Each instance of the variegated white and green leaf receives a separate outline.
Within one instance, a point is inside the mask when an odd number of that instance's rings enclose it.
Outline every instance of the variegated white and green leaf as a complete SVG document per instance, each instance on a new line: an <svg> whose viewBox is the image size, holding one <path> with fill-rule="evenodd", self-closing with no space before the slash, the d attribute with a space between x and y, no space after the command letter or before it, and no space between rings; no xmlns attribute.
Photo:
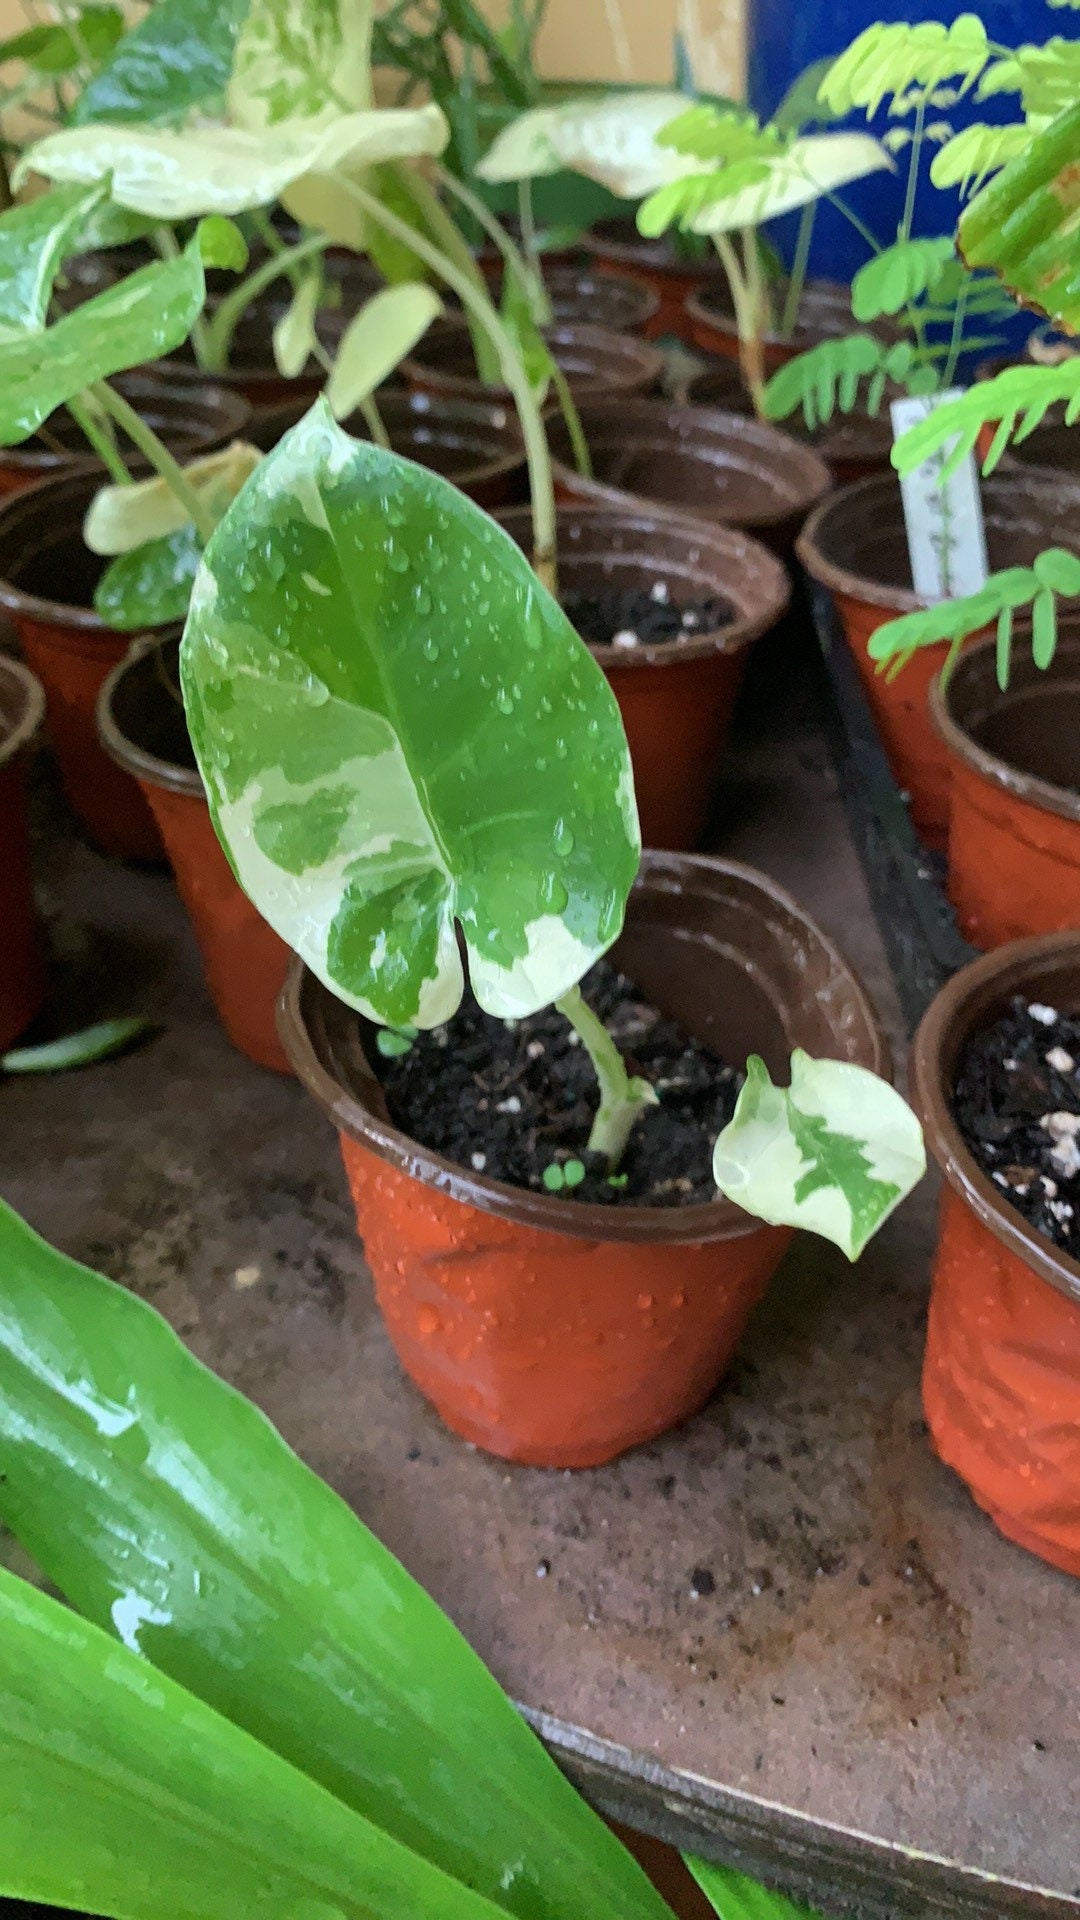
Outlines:
<svg viewBox="0 0 1080 1920"><path fill-rule="evenodd" d="M697 162L660 145L657 137L688 105L686 97L670 89L606 95L574 101L552 109L534 109L523 115L500 134L477 171L490 182L525 178L566 168L589 177L620 197L637 200L666 182L699 170Z"/></svg>
<svg viewBox="0 0 1080 1920"><path fill-rule="evenodd" d="M0 217L0 338L44 328L54 280L66 255L78 239L94 209L108 197L105 183L96 183L88 187L75 185L57 187L26 203L13 206Z"/></svg>
<svg viewBox="0 0 1080 1920"><path fill-rule="evenodd" d="M616 937L641 848L628 751L614 697L587 650L513 542L455 488L427 470L344 435L321 400L260 466L210 542L193 594L180 660L189 724L217 829L242 884L267 920L339 996L386 1025L435 1027L455 1012L464 988L455 925L463 932L473 990L486 1011L523 1016L567 991Z"/></svg>
<svg viewBox="0 0 1080 1920"><path fill-rule="evenodd" d="M196 112L208 118L221 113L239 28L249 0L156 0L151 10L122 37L112 54L76 100L68 124L80 127L96 121L132 121L147 125L181 124Z"/></svg>
<svg viewBox="0 0 1080 1920"><path fill-rule="evenodd" d="M202 555L202 543L193 524L189 521L173 532L118 555L109 565L95 588L94 609L109 627L121 632L139 632L184 620L187 612L192 588Z"/></svg>
<svg viewBox="0 0 1080 1920"><path fill-rule="evenodd" d="M157 476L127 485L108 484L98 491L84 519L83 537L90 551L109 556L125 553L167 535L188 524L190 516L166 479ZM256 447L236 440L227 447L187 463L182 469L186 482L215 521L219 521L264 456Z"/></svg>
<svg viewBox="0 0 1080 1920"><path fill-rule="evenodd" d="M370 52L372 0L252 0L239 33L227 96L230 120L236 125L256 130L295 118L330 119L372 106Z"/></svg>
<svg viewBox="0 0 1080 1920"><path fill-rule="evenodd" d="M687 230L710 236L753 226L809 203L852 182L881 170L892 170L893 164L883 145L868 135L857 132L800 136L783 153L746 162L748 184L740 185L741 165L719 166L708 177L709 185L696 210L682 223ZM657 203L662 203L659 192L640 209L639 226L644 233L654 232ZM694 163L697 178L686 183L693 189L701 178L700 163ZM664 226L670 224L670 214L665 207ZM669 191L677 196L677 186Z"/></svg>
<svg viewBox="0 0 1080 1920"><path fill-rule="evenodd" d="M33 170L55 181L92 183L110 178L112 196L120 205L170 223L211 213L234 214L269 205L306 174L325 174L339 167L440 153L447 139L446 121L438 107L431 104L413 109L376 109L337 116L331 121L296 120L258 131L224 127L178 130L101 125L68 129L45 138L25 154L17 171L16 183Z"/></svg>
<svg viewBox="0 0 1080 1920"><path fill-rule="evenodd" d="M316 261L303 270L288 306L273 327L272 342L274 360L279 372L287 379L296 378L306 366L316 344L316 314L323 287L322 262Z"/></svg>
<svg viewBox="0 0 1080 1920"><path fill-rule="evenodd" d="M541 177L559 172L563 166L550 137L563 109L557 105L528 109L502 129L476 169L480 178L492 184L508 183Z"/></svg>
<svg viewBox="0 0 1080 1920"><path fill-rule="evenodd" d="M327 387L327 398L337 420L345 419L388 377L417 343L443 309L438 296L426 283L406 282L377 292L350 323L339 347Z"/></svg>
<svg viewBox="0 0 1080 1920"><path fill-rule="evenodd" d="M716 1142L713 1170L717 1186L726 1197L769 1224L807 1228L831 1240L853 1259L925 1172L926 1161L921 1129L913 1112L896 1089L866 1069L847 1062L814 1059L798 1049L792 1055L790 1088L775 1087L761 1058L752 1055L734 1116Z"/></svg>

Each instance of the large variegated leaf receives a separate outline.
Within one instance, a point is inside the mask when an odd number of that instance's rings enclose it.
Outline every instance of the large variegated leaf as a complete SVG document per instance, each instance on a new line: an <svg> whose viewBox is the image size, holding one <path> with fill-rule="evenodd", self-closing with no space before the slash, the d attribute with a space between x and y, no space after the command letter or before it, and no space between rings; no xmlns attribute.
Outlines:
<svg viewBox="0 0 1080 1920"><path fill-rule="evenodd" d="M61 263L97 205L106 199L107 188L103 182L89 186L60 186L26 203L12 207L0 217L0 337L44 328L53 285Z"/></svg>
<svg viewBox="0 0 1080 1920"><path fill-rule="evenodd" d="M340 997L385 1024L436 1027L457 1009L464 987L454 923L463 930L473 990L484 1009L503 1016L527 1015L567 991L616 937L640 852L629 754L614 698L590 655L513 542L453 486L426 470L344 434L320 401L259 468L211 542L196 584L182 651L182 674L191 732L219 834L243 885L267 920Z"/></svg>
<svg viewBox="0 0 1080 1920"><path fill-rule="evenodd" d="M527 109L502 130L476 168L479 177L492 184L520 181L556 174L563 165L553 145L552 132L563 110L559 105Z"/></svg>
<svg viewBox="0 0 1080 1920"><path fill-rule="evenodd" d="M499 1920L499 1909L394 1840L269 1749L55 1600L0 1568L0 1894L135 1920L229 1920L258 1913L270 1920L397 1920L407 1912L435 1920Z"/></svg>
<svg viewBox="0 0 1080 1920"><path fill-rule="evenodd" d="M353 319L340 343L326 391L331 409L337 419L345 419L381 384L415 346L442 310L438 295L424 282L403 282L376 293Z"/></svg>
<svg viewBox="0 0 1080 1920"><path fill-rule="evenodd" d="M585 175L621 197L637 200L665 182L697 170L695 162L659 144L657 136L687 107L687 97L671 90L614 94L571 102L557 108L531 110L500 134L477 171L491 182L524 178L565 168Z"/></svg>
<svg viewBox="0 0 1080 1920"><path fill-rule="evenodd" d="M696 162L692 177L676 181L652 194L639 211L638 228L647 235L662 232L677 218L684 229L709 236L756 225L811 202L873 172L893 167L885 148L870 136L858 133L829 133L799 137L781 153L718 167L706 174Z"/></svg>
<svg viewBox="0 0 1080 1920"><path fill-rule="evenodd" d="M436 105L412 109L386 109L340 115L329 121L293 121L255 132L228 126L175 131L104 125L67 129L36 144L20 162L19 180L33 170L55 181L94 182L110 178L113 199L123 206L170 223L210 213L237 213L267 206L306 174L324 174L340 167L441 152L447 137L446 122Z"/></svg>
<svg viewBox="0 0 1080 1920"><path fill-rule="evenodd" d="M235 125L255 129L295 118L330 118L372 105L370 46L373 0L252 0L238 38L228 94L229 115Z"/></svg>
<svg viewBox="0 0 1080 1920"><path fill-rule="evenodd" d="M792 1056L790 1089L775 1087L761 1058L752 1055L734 1116L716 1142L713 1172L718 1188L746 1211L768 1222L810 1229L833 1241L854 1260L872 1235L925 1173L925 1151L918 1121L900 1094L887 1082L851 1063L813 1059L797 1049Z"/></svg>
<svg viewBox="0 0 1080 1920"><path fill-rule="evenodd" d="M77 127L97 121L136 122L146 125L179 125L195 112L211 117L222 110L239 27L247 9L248 0L157 0L146 16L130 29L76 102L68 123Z"/></svg>
<svg viewBox="0 0 1080 1920"><path fill-rule="evenodd" d="M1077 243L1077 226L1080 219L1080 105L1073 106L1030 139L1024 152L1006 166L970 203L960 221L958 245L968 266L990 268L1023 304L1045 315L1068 333L1080 330L1080 248Z"/></svg>
<svg viewBox="0 0 1080 1920"><path fill-rule="evenodd" d="M108 1650L119 1684L172 1700L164 1674L234 1723L206 1831L231 1828L249 1841L254 1875L265 1853L295 1900L295 1875L320 1858L327 1873L340 1855L320 1809L340 1801L519 1920L672 1920L633 1861L572 1788L450 1621L336 1495L301 1462L253 1405L201 1366L148 1304L50 1248L0 1203L0 1517L79 1612L126 1643ZM164 1707L127 1784L124 1823L156 1898L136 1920L175 1914L219 1920L212 1864L194 1853L189 1862L195 1905L179 1897L133 1798L169 1739L171 1715ZM276 1804L282 1833L256 1834L272 1769L256 1740L307 1775L310 1843L294 1833L288 1802ZM58 1900L43 1828L29 1821L21 1844L41 1878L22 1890ZM27 1733L48 1728L56 1699L26 1670ZM192 1702L175 1738L191 1767L202 1758L205 1710ZM395 1920L441 1911L425 1904L432 1881L401 1886ZM220 1920L272 1911L243 1886L227 1888ZM104 1699L86 1751L74 1741L77 1758L88 1762L109 1720ZM4 1622L0 1655L18 1675L23 1655ZM292 1914L313 1920L340 1907L336 1893L325 1909L296 1899ZM19 1792L19 1767L0 1764L0 1796ZM96 1886L87 1884L73 1904L108 1913ZM0 1750L10 1711L0 1687ZM238 1799L230 1756L243 1756ZM368 1890L356 1861L352 1896Z"/></svg>
<svg viewBox="0 0 1080 1920"><path fill-rule="evenodd" d="M100 489L87 512L83 528L84 540L91 551L101 555L118 555L174 532L190 520L184 506L166 480L157 476L128 485L108 485ZM223 449L198 458L182 467L186 481L215 521L219 521L263 457L259 450L238 440Z"/></svg>
<svg viewBox="0 0 1080 1920"><path fill-rule="evenodd" d="M156 359L182 345L202 309L205 296L203 260L197 235L179 257L150 265L68 313L47 330L0 341L0 444L11 445L26 439L60 406L90 385L114 373Z"/></svg>

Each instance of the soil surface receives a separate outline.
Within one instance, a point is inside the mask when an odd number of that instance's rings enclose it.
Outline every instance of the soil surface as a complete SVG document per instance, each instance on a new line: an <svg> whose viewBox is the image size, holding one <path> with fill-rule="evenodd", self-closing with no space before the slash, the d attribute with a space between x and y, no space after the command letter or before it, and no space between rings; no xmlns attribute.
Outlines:
<svg viewBox="0 0 1080 1920"><path fill-rule="evenodd" d="M551 1191L567 1168L572 1183L556 1187L557 1197L609 1204L679 1206L716 1198L710 1163L716 1137L732 1115L743 1075L726 1066L643 999L635 986L608 963L601 960L582 982L583 995L617 1042L629 1069L652 1082L660 1101L637 1122L613 1185L603 1157L585 1150L597 1098L595 1074L586 1051L562 1014L550 1008L519 1022L502 1022L483 1013L468 993L458 1014L442 1028L416 1037L408 1051L388 1059L371 1049L393 1122L414 1139L462 1166L518 1187Z"/></svg>
<svg viewBox="0 0 1080 1920"><path fill-rule="evenodd" d="M562 595L562 608L585 642L596 645L610 644L626 650L698 637L727 627L735 619L735 608L719 595L692 601L671 601L665 583L659 582L651 589L612 590L595 596L569 590Z"/></svg>
<svg viewBox="0 0 1080 1920"><path fill-rule="evenodd" d="M960 1061L952 1106L963 1136L976 1161L1026 1221L1071 1257L1080 1259L1080 1016L1065 1014L1053 1007L1016 997L1008 1014L972 1040Z"/></svg>

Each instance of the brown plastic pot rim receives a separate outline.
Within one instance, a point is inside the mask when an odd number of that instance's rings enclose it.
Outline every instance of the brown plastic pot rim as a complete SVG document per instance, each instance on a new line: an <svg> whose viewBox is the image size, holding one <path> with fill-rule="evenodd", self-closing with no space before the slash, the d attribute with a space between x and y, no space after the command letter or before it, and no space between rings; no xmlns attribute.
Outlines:
<svg viewBox="0 0 1080 1920"><path fill-rule="evenodd" d="M665 364L663 350L632 334L586 323L556 324L545 331L545 340L552 349L563 347L590 350L596 357L595 371L574 376L574 381L583 389L598 380L611 380L618 388L618 379L613 369L621 364L629 379L657 381L663 373ZM401 370L408 379L436 382L447 381L453 391L463 393L463 382L468 382L468 392L462 397L505 396L513 404L510 389L502 384L485 387L476 373L465 375L446 373L436 364L432 365L424 360L424 343L401 363ZM467 333L466 323L448 315L441 324L445 332Z"/></svg>
<svg viewBox="0 0 1080 1920"><path fill-rule="evenodd" d="M138 781L196 799L205 800L205 787L198 771L161 758L146 751L124 733L118 724L114 709L115 693L127 673L149 655L179 635L180 629L175 628L167 632L143 636L135 640L122 660L110 671L102 685L97 700L95 717L99 741L110 759Z"/></svg>
<svg viewBox="0 0 1080 1920"><path fill-rule="evenodd" d="M86 510L101 484L98 469L69 468L26 487L0 501L0 538L6 525L32 518L38 508L50 521L52 532L74 532L80 537ZM18 619L75 630L92 638L116 633L92 608L29 593L0 574L0 607Z"/></svg>
<svg viewBox="0 0 1080 1920"><path fill-rule="evenodd" d="M817 340L822 330L814 325L815 307L830 300L837 303L843 300L847 291L838 283L814 277L806 282L802 298L810 303L805 314L801 307L792 332L786 336L771 330L764 332L761 337L763 346L798 349L801 342ZM729 331L734 339L738 339L737 320L732 306L714 305L710 295L726 297L725 287L713 267L702 286L689 293L685 303L685 311L691 319L717 329Z"/></svg>
<svg viewBox="0 0 1080 1920"><path fill-rule="evenodd" d="M634 532L641 540L641 550L618 556L659 575L664 571L664 556L648 552L650 540L658 544L680 537L687 548L688 563L714 573L717 591L730 599L735 591L728 568L734 563L745 577L748 592L755 578L763 584L760 607L743 613L713 634L694 634L661 643L624 649L611 644L585 643L596 662L605 670L660 668L740 651L776 625L790 601L790 578L779 560L749 533L637 502L634 495L620 501L565 505L556 508L556 549L562 559L590 557L583 541L587 531L598 535L604 555L610 556L610 548L603 544L604 533L618 528ZM505 531L531 533L532 515L528 506L497 510L492 516ZM574 525L581 530L581 540L564 531ZM699 554L696 561L688 562L691 548Z"/></svg>
<svg viewBox="0 0 1080 1920"><path fill-rule="evenodd" d="M1016 940L985 954L954 975L938 993L921 1021L913 1042L910 1075L910 1098L923 1126L928 1149L954 1193L1002 1245L1067 1298L1080 1305L1080 1264L1030 1227L1019 1212L1002 1199L991 1180L978 1167L963 1138L951 1108L951 1087L945 1088L944 1060L953 1034L959 1030L962 1043L977 1027L971 1003L999 994L1002 1001L1018 991L1038 997L1039 979L1060 970L1061 960L1072 958L1080 974L1080 932L1068 931Z"/></svg>
<svg viewBox="0 0 1080 1920"><path fill-rule="evenodd" d="M333 1047L323 1030L326 1059L312 1035L328 1008L347 1019L350 1013L299 959L294 956L278 1004L278 1032L296 1074L336 1129L400 1171L468 1206L519 1224L593 1242L696 1244L740 1238L761 1230L765 1224L725 1198L681 1207L612 1206L566 1200L511 1185L467 1169L416 1142L393 1125L386 1110L372 1112L334 1072ZM644 851L638 880L684 877L688 868L700 876L749 882L761 897L763 909L773 908L798 923L848 978L874 1042L873 1070L888 1077L892 1062L873 1006L836 947L790 895L761 871L709 855Z"/></svg>
<svg viewBox="0 0 1080 1920"><path fill-rule="evenodd" d="M701 261L680 260L671 248L661 240L639 234L632 220L626 222L626 237L619 237L603 230L607 225L624 224L615 215L611 222L600 222L586 235L584 243L590 251L600 258L624 264L629 268L635 266L676 279L697 278L711 280L716 278L716 262L712 257Z"/></svg>
<svg viewBox="0 0 1080 1920"><path fill-rule="evenodd" d="M621 400L583 400L577 407L587 443L589 421L613 413L629 435L636 424L669 429L673 443L684 455L693 456L695 436L731 435L742 453L758 452L796 476L797 493L782 495L779 486L774 508L755 514L750 524L754 530L783 525L831 490L832 480L829 468L817 452L771 424L729 409L644 398ZM620 507L629 503L655 505L649 498L595 479L585 479L566 461L553 456L552 469L556 479L598 502ZM708 527L723 523L719 510L666 507L667 512ZM756 470L756 477L767 483L773 476L764 464ZM687 433L680 437L676 427L681 416L689 423Z"/></svg>
<svg viewBox="0 0 1080 1920"><path fill-rule="evenodd" d="M138 402L164 398L186 408L195 402L221 414L221 421L211 429L205 421L205 432L195 435L190 444L192 458L216 440L225 442L242 436L251 418L251 408L239 393L230 390L211 379L195 395L191 389L147 375L119 376L113 381L127 401L138 408ZM106 468L89 447L72 451L37 443L33 435L28 441L3 449L2 463L43 479L91 473L100 478ZM138 478L148 468L133 449L129 451L129 463Z"/></svg>
<svg viewBox="0 0 1080 1920"><path fill-rule="evenodd" d="M1080 791L1070 791L1034 775L1027 774L981 746L954 717L949 705L950 679L939 673L932 685L930 695L931 718L940 738L950 751L983 778L1013 798L1080 824ZM969 640L965 649L964 660L974 660L996 652L996 637L988 636L978 640ZM1055 662L1072 658L1080 670L1080 641L1059 640Z"/></svg>
<svg viewBox="0 0 1080 1920"><path fill-rule="evenodd" d="M45 712L45 698L44 691L37 679L23 663L5 654L0 654L0 682L7 680L22 696L22 712L6 732L0 732L0 768L7 766L35 740L43 721Z"/></svg>

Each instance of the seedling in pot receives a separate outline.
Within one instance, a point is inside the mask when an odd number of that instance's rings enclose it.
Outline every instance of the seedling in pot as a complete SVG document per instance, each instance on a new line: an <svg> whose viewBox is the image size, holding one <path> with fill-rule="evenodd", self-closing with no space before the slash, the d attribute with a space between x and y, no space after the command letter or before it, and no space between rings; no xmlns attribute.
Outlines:
<svg viewBox="0 0 1080 1920"><path fill-rule="evenodd" d="M239 879L265 918L336 995L381 1027L431 1031L456 1013L468 982L480 1008L495 1019L519 1020L553 1004L571 1023L596 1070L599 1103L587 1145L616 1174L629 1135L658 1092L630 1071L578 984L617 937L641 853L629 757L614 697L588 651L515 545L480 510L438 477L343 433L321 401L251 476L212 539L197 576L180 658L189 725L215 825ZM772 1088L760 1063L751 1070L735 1116L718 1143L716 1167L722 1189L765 1219L814 1226L854 1253L922 1174L921 1134L895 1090L860 1068L795 1058L791 1093Z"/></svg>

